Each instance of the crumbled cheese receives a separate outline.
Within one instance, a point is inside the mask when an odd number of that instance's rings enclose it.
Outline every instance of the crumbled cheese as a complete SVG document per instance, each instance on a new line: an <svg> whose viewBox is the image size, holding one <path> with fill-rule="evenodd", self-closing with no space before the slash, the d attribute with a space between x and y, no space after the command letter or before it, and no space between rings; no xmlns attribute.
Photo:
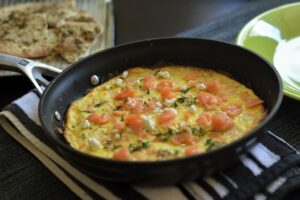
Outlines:
<svg viewBox="0 0 300 200"><path fill-rule="evenodd" d="M192 112L193 113L197 111L195 110L197 110L195 105L193 105L195 104L191 105L189 109L191 113Z"/></svg>
<svg viewBox="0 0 300 200"><path fill-rule="evenodd" d="M108 85L104 85L104 88L107 90L111 89L110 88L110 86Z"/></svg>
<svg viewBox="0 0 300 200"><path fill-rule="evenodd" d="M96 150L101 147L101 144L96 138L92 137L88 139L88 143L91 148L91 149Z"/></svg>
<svg viewBox="0 0 300 200"><path fill-rule="evenodd" d="M165 105L170 106L174 104L176 100L176 98L172 98L174 99L166 99L165 101Z"/></svg>
<svg viewBox="0 0 300 200"><path fill-rule="evenodd" d="M90 127L91 125L89 121L88 120L84 120L82 127L83 128L85 129Z"/></svg>
<svg viewBox="0 0 300 200"><path fill-rule="evenodd" d="M118 140L119 138L120 140L121 136L119 133L115 133L114 135L114 139Z"/></svg>
<svg viewBox="0 0 300 200"><path fill-rule="evenodd" d="M142 120L144 121L147 129L150 130L154 130L156 125L155 121L149 116L143 115L141 115Z"/></svg>
<svg viewBox="0 0 300 200"><path fill-rule="evenodd" d="M187 90L189 88L186 86L181 86L181 88L179 89L183 90Z"/></svg>
<svg viewBox="0 0 300 200"><path fill-rule="evenodd" d="M162 113L163 111L160 107L156 107L153 111L155 113Z"/></svg>
<svg viewBox="0 0 300 200"><path fill-rule="evenodd" d="M117 86L121 86L123 82L123 80L119 78L115 79L115 85Z"/></svg>
<svg viewBox="0 0 300 200"><path fill-rule="evenodd" d="M196 85L196 88L200 90L205 90L206 89L206 85L202 83L200 83Z"/></svg>
<svg viewBox="0 0 300 200"><path fill-rule="evenodd" d="M186 126L186 122L182 121L180 121L178 125L179 125L180 128L182 128Z"/></svg>
<svg viewBox="0 0 300 200"><path fill-rule="evenodd" d="M157 107L161 108L162 106L162 104L158 101L155 102L155 103Z"/></svg>
<svg viewBox="0 0 300 200"><path fill-rule="evenodd" d="M141 85L140 84L140 80L138 79L134 81L134 85L137 86Z"/></svg>
<svg viewBox="0 0 300 200"><path fill-rule="evenodd" d="M126 79L128 75L128 71L124 71L121 76L121 77L125 79L125 77Z"/></svg>
<svg viewBox="0 0 300 200"><path fill-rule="evenodd" d="M160 71L159 73L158 71L158 76L164 78L169 78L170 76L169 72L165 71Z"/></svg>
<svg viewBox="0 0 300 200"><path fill-rule="evenodd" d="M173 112L174 112L177 116L178 112L177 110L173 108L168 108L168 107L164 109L164 111L168 111L169 110Z"/></svg>

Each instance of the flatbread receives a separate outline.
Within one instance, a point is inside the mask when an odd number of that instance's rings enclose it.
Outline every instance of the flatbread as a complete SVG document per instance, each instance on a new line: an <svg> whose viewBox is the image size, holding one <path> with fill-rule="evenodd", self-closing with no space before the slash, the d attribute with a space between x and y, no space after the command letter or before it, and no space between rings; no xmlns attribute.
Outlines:
<svg viewBox="0 0 300 200"><path fill-rule="evenodd" d="M24 21L31 24L38 23L38 27L30 26L30 31L17 24L13 24L8 28L10 29L9 36L13 30L17 35L28 31L36 33L32 35L25 34L22 38L24 41L31 37L26 43L31 50L29 53L22 50L27 47L18 47L21 45L19 40L11 39L9 44L1 38L1 29L0 32L0 53L6 53L29 58L41 58L47 62L52 62L61 58L70 63L76 62L79 59L88 54L92 46L100 32L100 28L93 18L85 12L77 9L74 0L66 0L59 3L30 3L18 4L14 6L7 7L0 10L5 11L6 15L16 15ZM4 18L0 11L0 27L2 28L1 18ZM8 45L11 46L10 51L5 51ZM43 25L44 29L39 28ZM24 18L23 16L29 16Z"/></svg>
<svg viewBox="0 0 300 200"><path fill-rule="evenodd" d="M48 55L48 32L47 27L46 14L25 14L21 12L4 12L0 17L0 52L13 55L30 58L35 58L44 57Z"/></svg>

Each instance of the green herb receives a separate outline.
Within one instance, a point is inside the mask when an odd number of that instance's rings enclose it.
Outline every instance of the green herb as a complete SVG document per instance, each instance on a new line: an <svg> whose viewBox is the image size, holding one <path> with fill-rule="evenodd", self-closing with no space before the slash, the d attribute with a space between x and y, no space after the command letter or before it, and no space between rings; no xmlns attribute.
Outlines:
<svg viewBox="0 0 300 200"><path fill-rule="evenodd" d="M205 141L206 150L209 151L213 150L220 147L224 145L224 143L217 142L214 140L210 138Z"/></svg>
<svg viewBox="0 0 300 200"><path fill-rule="evenodd" d="M154 74L156 77L161 70L160 69L156 71L155 72Z"/></svg>
<svg viewBox="0 0 300 200"><path fill-rule="evenodd" d="M121 145L113 145L112 150L115 150L123 146Z"/></svg>
<svg viewBox="0 0 300 200"><path fill-rule="evenodd" d="M182 96L181 97L177 99L178 104L179 103L182 103L183 104L187 98L188 97Z"/></svg>
<svg viewBox="0 0 300 200"><path fill-rule="evenodd" d="M120 119L122 121L126 120L125 119L124 115L122 115Z"/></svg>
<svg viewBox="0 0 300 200"><path fill-rule="evenodd" d="M169 138L174 135L178 133L176 131L172 129L168 129L168 131L164 133L159 133L155 135L161 139L161 140L165 142L168 141Z"/></svg>
<svg viewBox="0 0 300 200"><path fill-rule="evenodd" d="M130 152L133 153L131 152L139 151L139 150L148 148L150 145L150 141L140 141L139 143L135 145L131 144L129 144L129 148L128 146Z"/></svg>
<svg viewBox="0 0 300 200"><path fill-rule="evenodd" d="M86 134L80 134L80 138L84 140L85 138L86 140Z"/></svg>
<svg viewBox="0 0 300 200"><path fill-rule="evenodd" d="M148 94L149 96L150 92L150 89L148 89L147 91L146 89L146 94Z"/></svg>
<svg viewBox="0 0 300 200"><path fill-rule="evenodd" d="M81 112L88 113L92 113L89 111L85 110L81 110Z"/></svg>
<svg viewBox="0 0 300 200"><path fill-rule="evenodd" d="M106 103L106 101L102 101L98 103L94 106L97 108L98 108L104 104Z"/></svg>
<svg viewBox="0 0 300 200"><path fill-rule="evenodd" d="M198 128L195 127L192 127L191 130L192 130L192 134L198 137L201 137L208 133L208 130L206 130L202 128L198 127L200 128L196 127Z"/></svg>

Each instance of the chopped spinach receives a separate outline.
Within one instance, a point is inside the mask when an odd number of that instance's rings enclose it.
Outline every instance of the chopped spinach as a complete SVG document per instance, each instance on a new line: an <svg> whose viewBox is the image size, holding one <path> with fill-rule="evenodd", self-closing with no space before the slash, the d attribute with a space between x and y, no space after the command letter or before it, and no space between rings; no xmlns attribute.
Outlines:
<svg viewBox="0 0 300 200"><path fill-rule="evenodd" d="M213 150L220 147L224 145L224 143L221 143L214 140L210 138L205 141L206 150L209 151Z"/></svg>
<svg viewBox="0 0 300 200"><path fill-rule="evenodd" d="M192 127L191 130L192 130L192 134L198 137L201 137L208 133L208 130L206 130L200 127Z"/></svg>
<svg viewBox="0 0 300 200"><path fill-rule="evenodd" d="M97 108L98 108L104 104L106 103L106 101L102 101L98 103L94 106Z"/></svg>
<svg viewBox="0 0 300 200"><path fill-rule="evenodd" d="M148 148L150 145L150 141L140 141L139 143L135 145L131 144L130 143L128 148L131 153L134 152L139 151L139 150Z"/></svg>
<svg viewBox="0 0 300 200"><path fill-rule="evenodd" d="M174 135L178 133L176 131L172 129L168 129L168 131L164 133L159 133L155 135L161 139L161 140L165 142L168 141L169 138Z"/></svg>
<svg viewBox="0 0 300 200"><path fill-rule="evenodd" d="M185 94L191 89L189 88L185 89L182 89L181 92Z"/></svg>

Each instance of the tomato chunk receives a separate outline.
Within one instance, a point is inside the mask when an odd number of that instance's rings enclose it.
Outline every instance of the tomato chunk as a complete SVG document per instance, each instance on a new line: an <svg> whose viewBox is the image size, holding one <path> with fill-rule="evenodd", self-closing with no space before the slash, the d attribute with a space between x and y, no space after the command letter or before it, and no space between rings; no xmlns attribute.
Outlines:
<svg viewBox="0 0 300 200"><path fill-rule="evenodd" d="M202 114L196 121L197 125L204 129L209 129L211 125L211 116L209 114L205 113L206 114Z"/></svg>
<svg viewBox="0 0 300 200"><path fill-rule="evenodd" d="M185 148L185 155L188 156L194 155L200 153L200 151L198 145L191 145L193 146L189 146Z"/></svg>
<svg viewBox="0 0 300 200"><path fill-rule="evenodd" d="M121 92L117 94L114 98L119 100L126 99L129 97L131 97L135 96L136 91L135 90L135 89L131 87L128 87L124 88Z"/></svg>
<svg viewBox="0 0 300 200"><path fill-rule="evenodd" d="M91 113L91 114L87 116L87 120L92 123L99 125L101 125L105 124L110 120L110 116L107 114L103 114L101 115L95 112Z"/></svg>
<svg viewBox="0 0 300 200"><path fill-rule="evenodd" d="M204 105L205 107L210 109L215 107L215 106L219 104L219 102L218 98L214 95L208 92L202 92L202 91L198 93L197 98L198 102L200 105Z"/></svg>
<svg viewBox="0 0 300 200"><path fill-rule="evenodd" d="M246 102L246 108L252 108L262 104L263 102L264 101L258 98L256 99L251 99Z"/></svg>
<svg viewBox="0 0 300 200"><path fill-rule="evenodd" d="M206 85L208 93L209 92L215 94L217 94L220 88L220 83L217 81L210 81L212 82L208 82Z"/></svg>
<svg viewBox="0 0 300 200"><path fill-rule="evenodd" d="M232 119L225 114L221 113L222 114L217 114L212 116L212 130L215 131L224 132L229 130L233 128L234 127L234 123Z"/></svg>
<svg viewBox="0 0 300 200"><path fill-rule="evenodd" d="M113 155L112 158L116 160L129 160L131 158L131 154L128 148L124 147L122 147L116 151Z"/></svg>
<svg viewBox="0 0 300 200"><path fill-rule="evenodd" d="M175 112L171 110L166 110L168 111L164 111L163 113L159 115L157 119L160 124L162 124L170 122L174 120L176 116L176 113Z"/></svg>
<svg viewBox="0 0 300 200"><path fill-rule="evenodd" d="M171 99L177 97L172 93L171 88L165 87L167 88L163 88L161 91L161 98L164 99Z"/></svg>
<svg viewBox="0 0 300 200"><path fill-rule="evenodd" d="M115 129L116 128L118 131L122 131L125 127L124 121L123 123L120 119L116 119L113 121L113 125Z"/></svg>
<svg viewBox="0 0 300 200"><path fill-rule="evenodd" d="M168 88L172 89L174 84L173 83L171 80L163 79L164 80L160 80L158 84L156 89L158 90L156 91L162 92L160 91L164 88Z"/></svg>
<svg viewBox="0 0 300 200"><path fill-rule="evenodd" d="M144 88L146 90L147 90L153 87L155 79L155 77L151 75L150 76L146 76L144 79L143 89Z"/></svg>
<svg viewBox="0 0 300 200"><path fill-rule="evenodd" d="M224 108L222 110L227 113L230 117L233 117L239 115L242 111L242 109L240 105L235 104L231 104Z"/></svg>
<svg viewBox="0 0 300 200"><path fill-rule="evenodd" d="M188 145L194 144L197 140L198 142L198 138L189 134L190 133L182 133L175 135L171 136L170 141L172 143L175 145L187 144Z"/></svg>
<svg viewBox="0 0 300 200"><path fill-rule="evenodd" d="M129 114L125 120L126 125L127 125L134 131L132 132L138 133L142 132L144 127L145 127L144 121L141 119L140 115L134 114Z"/></svg>

